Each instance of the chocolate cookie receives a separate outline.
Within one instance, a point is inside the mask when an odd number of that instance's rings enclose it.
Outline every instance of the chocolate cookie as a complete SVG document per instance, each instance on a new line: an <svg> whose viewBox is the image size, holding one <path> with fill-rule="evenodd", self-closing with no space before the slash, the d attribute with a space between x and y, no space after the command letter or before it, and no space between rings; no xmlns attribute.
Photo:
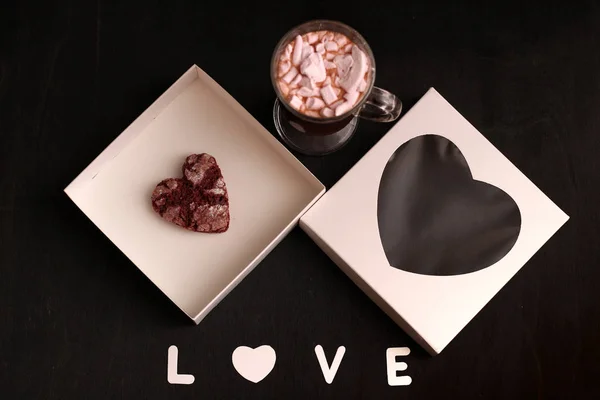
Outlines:
<svg viewBox="0 0 600 400"><path fill-rule="evenodd" d="M229 200L226 185L220 169L214 157L205 153L188 155L182 169L184 178L169 178L162 181L156 186L151 197L153 209L164 219L192 231L210 233L219 233L227 231L230 222L229 207Z"/></svg>

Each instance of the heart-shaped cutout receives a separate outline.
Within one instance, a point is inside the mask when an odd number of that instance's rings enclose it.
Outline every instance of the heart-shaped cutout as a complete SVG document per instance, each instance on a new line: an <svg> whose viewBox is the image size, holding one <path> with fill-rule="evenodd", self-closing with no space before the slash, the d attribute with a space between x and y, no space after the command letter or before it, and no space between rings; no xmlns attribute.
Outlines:
<svg viewBox="0 0 600 400"><path fill-rule="evenodd" d="M210 233L219 233L224 232L228 229L230 220L229 209L229 199L226 185L220 169L214 157L205 153L188 155L182 168L184 178L171 178L161 181L154 190L151 197L153 210L166 220L191 231Z"/></svg>
<svg viewBox="0 0 600 400"><path fill-rule="evenodd" d="M276 354L273 348L267 345L263 345L255 349L245 346L236 347L232 355L232 362L234 367L239 374L246 379L254 383L258 383L262 380L271 372L275 365L276 359Z"/></svg>
<svg viewBox="0 0 600 400"><path fill-rule="evenodd" d="M516 243L521 228L521 214L515 201L506 193L493 185L473 180L468 164L457 146L445 137L437 135L423 135L412 139L400 146L391 156L384 169L379 188L377 214L380 237L387 259L392 267L416 274L446 276L470 273L489 267L504 257Z"/></svg>

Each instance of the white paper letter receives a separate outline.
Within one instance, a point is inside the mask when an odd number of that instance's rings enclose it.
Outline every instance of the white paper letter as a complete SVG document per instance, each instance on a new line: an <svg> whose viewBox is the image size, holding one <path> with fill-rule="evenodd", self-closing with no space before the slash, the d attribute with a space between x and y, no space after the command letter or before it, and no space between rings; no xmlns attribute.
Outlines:
<svg viewBox="0 0 600 400"><path fill-rule="evenodd" d="M257 383L264 379L274 368L276 361L276 351L269 345L264 345L254 348L244 346L240 346L236 348L232 354L232 362L234 367L239 374L246 379L254 383Z"/></svg>
<svg viewBox="0 0 600 400"><path fill-rule="evenodd" d="M396 362L396 356L406 356L410 354L410 349L407 347L398 347L396 348L388 348L386 351L387 377L389 386L407 386L411 384L412 380L410 376L397 376L397 371L403 371L407 369L408 365L404 362Z"/></svg>
<svg viewBox="0 0 600 400"><path fill-rule="evenodd" d="M195 379L194 375L188 374L178 374L178 349L175 345L171 345L168 350L167 371L167 381L171 384L183 384L188 385L193 383Z"/></svg>
<svg viewBox="0 0 600 400"><path fill-rule="evenodd" d="M317 345L315 348L315 352L325 380L330 385L334 379L342 360L346 350L344 346L337 347L338 348L333 361L330 368L325 357L324 351L321 345Z"/></svg>

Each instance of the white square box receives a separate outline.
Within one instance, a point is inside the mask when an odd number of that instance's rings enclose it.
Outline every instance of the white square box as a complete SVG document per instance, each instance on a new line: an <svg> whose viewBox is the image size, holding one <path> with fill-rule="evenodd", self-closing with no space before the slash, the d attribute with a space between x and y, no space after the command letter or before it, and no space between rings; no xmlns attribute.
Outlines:
<svg viewBox="0 0 600 400"><path fill-rule="evenodd" d="M194 65L162 95L103 151L64 191L86 215L141 271L196 323L200 322L276 245L297 223L300 217L325 191L324 186L287 150L238 103L201 69ZM165 221L152 210L150 198L154 187L165 178L182 176L181 166L189 154L204 152L213 155L221 168L229 193L231 221L228 232L218 234L207 234L188 231Z"/></svg>
<svg viewBox="0 0 600 400"><path fill-rule="evenodd" d="M438 354L561 226L567 221L568 217L530 181L436 91L432 88L360 161L301 218L300 226L358 286L398 324L431 354ZM386 165L396 150L411 139L428 134L444 136L456 145L467 162L474 180L485 182L503 190L517 203L521 217L520 233L512 249L502 258L488 267L475 272L450 276L435 276L409 272L390 266L379 235L377 210L379 184Z"/></svg>

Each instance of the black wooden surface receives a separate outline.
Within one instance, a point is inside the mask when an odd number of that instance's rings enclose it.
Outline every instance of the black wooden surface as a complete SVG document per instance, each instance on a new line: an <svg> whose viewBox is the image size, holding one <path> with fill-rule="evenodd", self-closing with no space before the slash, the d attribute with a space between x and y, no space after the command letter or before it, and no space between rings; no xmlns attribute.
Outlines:
<svg viewBox="0 0 600 400"><path fill-rule="evenodd" d="M359 9L340 7L341 2L331 1L329 5L283 2L269 6L248 2L240 6L227 2L97 1L3 3L0 16L0 399L308 399L591 399L600 397L600 258L598 252L600 191L598 185L600 122L600 7L597 2L534 3L461 5L414 2L371 3ZM361 292L298 228L291 233L199 326L195 326L68 200L62 189L142 111L194 62L204 69L274 134L270 111L274 97L268 74L270 54L278 39L294 24L316 18L338 19L356 28L370 42L377 60L377 84L400 95L407 109L432 85L572 218L438 357L428 357ZM298 157L329 188L382 137L391 125L361 122L359 134L342 150L324 158ZM231 352L239 345L256 346L269 343L277 352L277 365L265 380L255 385L242 379L231 366ZM385 348L406 345L414 351L407 359L413 382L409 387L388 387L385 366ZM321 343L330 361L339 344L348 349L333 384L326 385L312 349ZM166 353L172 343L180 348L180 371L196 375L193 386L170 386L166 380Z"/></svg>

